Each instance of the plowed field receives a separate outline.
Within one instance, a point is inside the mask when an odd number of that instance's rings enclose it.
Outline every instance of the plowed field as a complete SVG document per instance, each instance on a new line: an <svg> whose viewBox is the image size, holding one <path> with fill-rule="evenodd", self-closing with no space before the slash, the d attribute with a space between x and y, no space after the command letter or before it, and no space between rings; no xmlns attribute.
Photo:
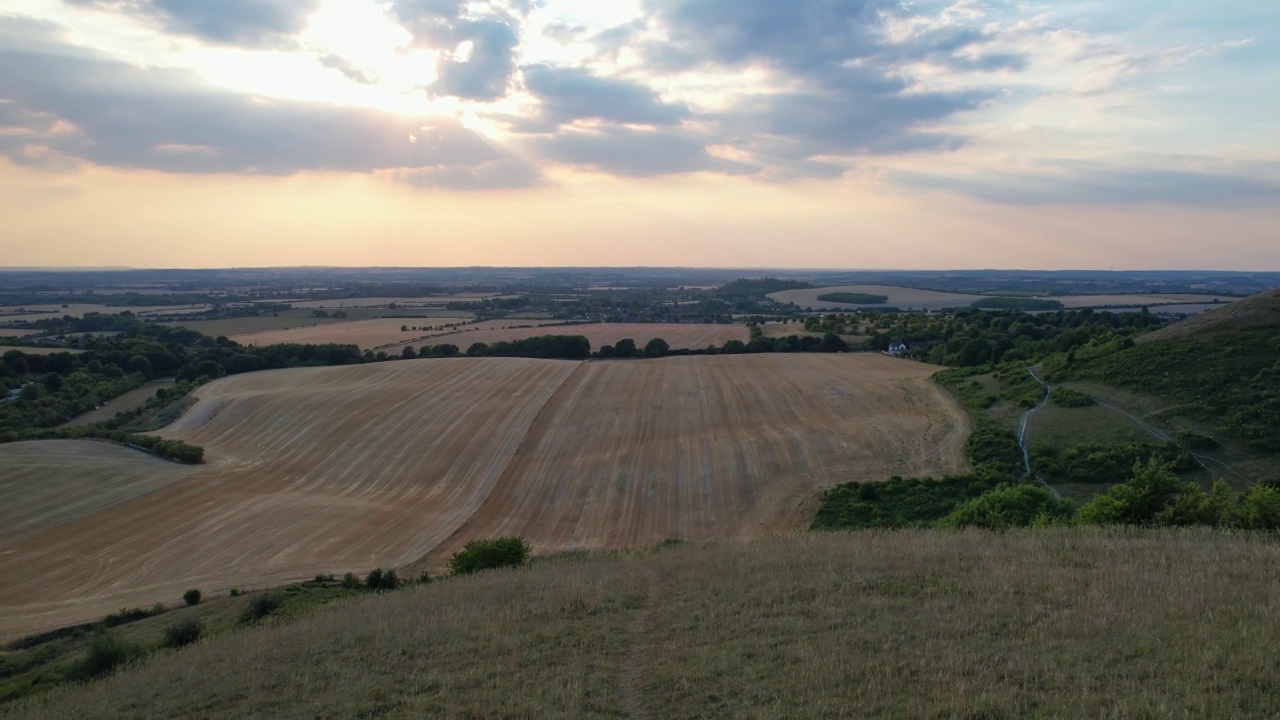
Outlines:
<svg viewBox="0 0 1280 720"><path fill-rule="evenodd" d="M0 506L5 512L0 539L0 637L93 619L122 607L174 601L190 586L213 592L272 584L328 572L408 565L439 568L449 553L471 538L511 532L523 534L540 553L575 548L653 544L671 536L692 539L747 537L804 526L816 490L841 481L962 471L962 446L967 430L963 413L927 377L936 368L876 355L751 355L585 363L508 359L458 359L274 371L224 378L198 390L199 402L163 434L203 445L209 463L194 468L168 464L132 451L96 443L57 441L0 445ZM56 498L74 498L74 508L57 507ZM105 479L87 473L102 462Z"/></svg>

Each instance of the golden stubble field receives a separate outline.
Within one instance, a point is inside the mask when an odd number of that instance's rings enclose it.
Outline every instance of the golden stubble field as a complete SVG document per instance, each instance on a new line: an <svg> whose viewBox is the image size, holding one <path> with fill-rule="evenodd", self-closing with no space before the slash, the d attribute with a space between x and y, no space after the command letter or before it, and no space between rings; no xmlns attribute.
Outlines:
<svg viewBox="0 0 1280 720"><path fill-rule="evenodd" d="M871 354L718 356L590 363L512 359L419 360L350 367L272 371L229 377L200 388L198 404L162 434L203 445L209 463L196 467L172 465L121 448L83 441L46 441L0 445L0 476L21 480L0 485L0 505L37 520L0 528L0 637L98 618L121 607L175 601L190 586L217 594L231 587L262 587L325 572L364 571L376 566L440 569L448 555L470 539L504 533L523 534L539 552L652 544L673 536L693 540L734 539L788 531L807 525L817 490L839 482L964 471L965 414L928 379L934 367ZM106 481L85 472L96 457L110 469ZM75 497L73 512L58 509L53 497Z"/></svg>

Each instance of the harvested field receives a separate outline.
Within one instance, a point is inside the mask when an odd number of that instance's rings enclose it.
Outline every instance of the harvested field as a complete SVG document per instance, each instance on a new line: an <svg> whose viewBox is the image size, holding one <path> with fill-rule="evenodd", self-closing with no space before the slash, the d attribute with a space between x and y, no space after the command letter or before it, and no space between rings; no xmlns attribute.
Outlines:
<svg viewBox="0 0 1280 720"><path fill-rule="evenodd" d="M793 303L800 307L811 307L817 310L831 309L842 310L883 307L896 307L902 310L938 310L950 307L964 307L985 296L942 292L897 286L877 285L854 285L781 291L767 296L781 303ZM858 293L888 296L887 302L880 305L855 305L820 301L816 296L836 292Z"/></svg>
<svg viewBox="0 0 1280 720"><path fill-rule="evenodd" d="M178 481L127 502L99 496L91 482L80 497L82 505L111 505L96 513L29 524L20 536L0 527L0 637L96 618L122 606L175 601L187 587L214 592L377 566L440 566L450 552L471 538L507 531L523 533L541 554L570 548L645 545L674 535L694 539L747 537L805 526L815 491L837 482L962 471L967 419L929 378L933 366L868 355L751 355L585 363L494 358L408 361L350 367L272 371L225 378L200 388L196 406L161 434L205 446L208 464L193 468L160 463ZM0 471L30 463L35 452L44 484L73 483L80 473L62 458L86 450L65 440L0 446ZM139 482L149 482L159 461L136 453ZM0 504L7 507L28 489L6 484Z"/></svg>
<svg viewBox="0 0 1280 720"><path fill-rule="evenodd" d="M1146 305L1192 304L1214 303L1215 299L1225 303L1238 299L1233 297L1196 294L1113 294L1111 295L1093 295L1055 296L1047 298L1061 302L1068 309L1091 307L1140 307Z"/></svg>
<svg viewBox="0 0 1280 720"><path fill-rule="evenodd" d="M39 534L144 495L166 485L188 479L197 469L164 461L130 449L107 443L85 440L23 442L0 445L0 528L0 553L10 552L13 543L33 534ZM2 555L0 561L11 559L13 555Z"/></svg>
<svg viewBox="0 0 1280 720"><path fill-rule="evenodd" d="M415 327L437 327L445 325L455 325L467 321L463 318L449 317L425 317L421 318L386 318L355 321L333 322L305 327L295 327L285 330L272 330L228 336L232 340L243 345L261 346L284 343L321 344L327 343L356 344L363 350L405 343L454 331L453 329L400 331L402 326Z"/></svg>
<svg viewBox="0 0 1280 720"><path fill-rule="evenodd" d="M413 344L418 347L447 343L455 344L463 351L476 342L489 344L542 335L581 335L587 337L594 351L607 344L615 344L620 340L631 337L641 349L650 339L663 338L672 348L703 349L710 345L721 346L729 340L736 339L746 342L750 333L744 325L712 324L612 324L600 323L577 325L555 325L548 327L493 329L487 324L470 326L460 332L436 337L425 342ZM537 321L523 320L514 323L524 325Z"/></svg>
<svg viewBox="0 0 1280 720"><path fill-rule="evenodd" d="M163 388L172 388L176 384L173 379L152 381L110 400L108 404L80 415L67 422L63 426L83 426L109 420L119 413L133 410L139 408L156 395L156 391Z"/></svg>
<svg viewBox="0 0 1280 720"><path fill-rule="evenodd" d="M89 313L116 314L127 311L131 312L140 317L168 314L198 313L210 309L211 305L203 304L160 306L117 306L98 304L78 304L54 304L11 306L0 307L0 321L38 320L42 319L59 318L68 315L79 318Z"/></svg>

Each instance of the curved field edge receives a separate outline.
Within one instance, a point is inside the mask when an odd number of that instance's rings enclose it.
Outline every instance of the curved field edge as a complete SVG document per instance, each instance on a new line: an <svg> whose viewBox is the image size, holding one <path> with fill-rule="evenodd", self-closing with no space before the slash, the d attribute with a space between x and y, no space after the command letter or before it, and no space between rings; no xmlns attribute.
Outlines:
<svg viewBox="0 0 1280 720"><path fill-rule="evenodd" d="M208 463L186 470L182 480L84 516L55 521L19 538L0 533L0 573L15 580L0 587L0 637L96 619L123 606L175 601L190 586L218 594L232 587L266 587L325 573L382 566L439 568L452 550L474 537L515 532L526 536L538 552L651 544L672 536L700 539L747 537L805 526L818 490L844 481L963 472L964 413L928 380L931 366L874 355L758 355L589 363L512 359L455 359L250 373L215 381L197 390L200 401L159 435L205 446ZM58 478L57 446L50 444L49 478Z"/></svg>
<svg viewBox="0 0 1280 720"><path fill-rule="evenodd" d="M1004 533L923 531L835 533L665 547L657 552L582 554L545 560L519 571L495 572L323 608L313 614L229 635L154 659L104 681L60 692L7 710L14 717L140 718L214 714L224 718L402 716L618 717L637 707L658 718L789 716L799 707L810 717L959 718L1155 717L1266 718L1280 714L1280 667L1274 659L1280 601L1275 578L1256 570L1280 561L1280 548L1267 536L1206 531L1071 528Z"/></svg>

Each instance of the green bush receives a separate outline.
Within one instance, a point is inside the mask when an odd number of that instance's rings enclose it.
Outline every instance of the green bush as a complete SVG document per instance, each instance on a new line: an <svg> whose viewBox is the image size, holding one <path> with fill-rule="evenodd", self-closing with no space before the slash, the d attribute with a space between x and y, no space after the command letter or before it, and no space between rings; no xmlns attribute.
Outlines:
<svg viewBox="0 0 1280 720"><path fill-rule="evenodd" d="M995 530L1003 530L1042 524L1062 523L1069 520L1074 514L1075 508L1071 503L1059 499L1049 490L1038 485L1026 484L1013 485L1005 484L997 487L972 500L965 502L937 523L939 527L956 528L974 527Z"/></svg>
<svg viewBox="0 0 1280 720"><path fill-rule="evenodd" d="M125 641L104 629L95 634L85 656L71 666L68 672L68 677L73 680L84 681L107 675L118 668L145 655L145 651L141 646Z"/></svg>
<svg viewBox="0 0 1280 720"><path fill-rule="evenodd" d="M369 572L365 581L365 588L373 591L394 590L399 586L399 581L396 573L393 569L384 571L380 568L376 568Z"/></svg>
<svg viewBox="0 0 1280 720"><path fill-rule="evenodd" d="M1079 517L1082 522L1090 524L1115 524L1138 525L1184 524L1193 506L1198 508L1196 492L1203 496L1204 492L1193 484L1181 481L1173 472L1170 465L1152 457L1144 464L1134 465L1132 478L1109 489L1107 493L1098 496L1081 508Z"/></svg>
<svg viewBox="0 0 1280 720"><path fill-rule="evenodd" d="M811 525L812 530L837 530L887 528L929 527L967 501L976 498L997 486L997 481L989 476L945 477L939 481L931 478L905 479L896 476L884 482L850 483L835 486L824 493L817 513Z"/></svg>
<svg viewBox="0 0 1280 720"><path fill-rule="evenodd" d="M177 622L166 627L163 632L163 646L169 648L179 648L194 643L200 639L204 630L204 625L197 619L188 619Z"/></svg>
<svg viewBox="0 0 1280 720"><path fill-rule="evenodd" d="M198 589L193 588L186 591L183 595L184 602L189 606L198 605L202 599L202 592Z"/></svg>
<svg viewBox="0 0 1280 720"><path fill-rule="evenodd" d="M531 551L530 547L523 538L511 536L484 540L473 540L467 543L464 549L454 554L450 559L448 564L451 572L458 575L463 575L489 569L520 566L526 561Z"/></svg>
<svg viewBox="0 0 1280 720"><path fill-rule="evenodd" d="M359 589L361 586L361 582L358 576L351 572L348 572L344 574L341 585L345 589Z"/></svg>
<svg viewBox="0 0 1280 720"><path fill-rule="evenodd" d="M241 620L245 622L251 622L261 620L280 608L283 604L283 598L273 593L265 593L253 597L242 611Z"/></svg>
<svg viewBox="0 0 1280 720"><path fill-rule="evenodd" d="M1096 400L1091 396L1083 392L1069 388L1060 386L1053 389L1050 398L1050 402L1059 407L1070 408L1088 407L1096 404Z"/></svg>

